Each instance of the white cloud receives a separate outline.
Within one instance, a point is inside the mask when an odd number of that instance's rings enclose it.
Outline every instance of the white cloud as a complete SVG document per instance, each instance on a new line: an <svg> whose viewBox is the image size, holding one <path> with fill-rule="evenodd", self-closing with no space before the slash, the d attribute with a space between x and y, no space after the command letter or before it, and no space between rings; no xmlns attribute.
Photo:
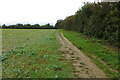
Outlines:
<svg viewBox="0 0 120 80"><path fill-rule="evenodd" d="M37 24L46 23L54 23L59 19L63 19L67 16L73 15L83 4L83 0L0 0L0 24L8 24L25 23L39 23ZM93 0L84 0L84 2L91 1L95 1Z"/></svg>

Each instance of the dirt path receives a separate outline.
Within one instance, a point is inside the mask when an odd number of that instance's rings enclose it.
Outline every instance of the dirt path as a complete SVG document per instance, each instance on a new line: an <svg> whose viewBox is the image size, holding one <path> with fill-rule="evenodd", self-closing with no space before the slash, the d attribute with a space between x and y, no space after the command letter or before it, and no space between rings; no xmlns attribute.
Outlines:
<svg viewBox="0 0 120 80"><path fill-rule="evenodd" d="M60 50L65 52L67 54L63 55L69 60L72 60L73 62L73 64L72 64L75 68L76 71L75 74L76 75L81 78L107 78L107 77L104 72L100 69L86 56L77 48L68 40L63 36L63 34L58 32L57 35L57 37L62 45L62 48L61 46Z"/></svg>

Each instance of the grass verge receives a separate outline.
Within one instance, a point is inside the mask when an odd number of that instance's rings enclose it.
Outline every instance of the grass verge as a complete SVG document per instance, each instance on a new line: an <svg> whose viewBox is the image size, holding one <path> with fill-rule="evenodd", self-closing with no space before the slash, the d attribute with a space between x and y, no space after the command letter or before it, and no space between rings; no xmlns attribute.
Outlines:
<svg viewBox="0 0 120 80"><path fill-rule="evenodd" d="M117 50L112 50L114 49L110 48L107 46L100 43L98 42L103 41L95 38L89 38L86 36L80 33L75 32L71 31L61 30L58 31L62 32L65 37L69 40L86 55L91 58L93 62L97 64L99 68L100 67L107 75L108 76L114 78L118 78L118 54Z"/></svg>

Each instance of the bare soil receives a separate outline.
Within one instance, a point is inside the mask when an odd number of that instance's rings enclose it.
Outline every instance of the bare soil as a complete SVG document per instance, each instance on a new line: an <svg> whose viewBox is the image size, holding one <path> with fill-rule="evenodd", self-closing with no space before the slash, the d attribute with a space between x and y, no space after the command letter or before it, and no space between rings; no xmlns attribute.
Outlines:
<svg viewBox="0 0 120 80"><path fill-rule="evenodd" d="M65 53L66 54L62 55L66 57L64 58L68 58L67 59L72 61L72 64L70 65L73 65L75 69L75 71L76 72L72 73L80 78L108 78L104 72L99 68L98 69L97 65L92 62L90 58L89 58L75 46L67 39L65 38L63 34L58 32L57 35L57 37L59 41L62 45L63 46L59 49Z"/></svg>

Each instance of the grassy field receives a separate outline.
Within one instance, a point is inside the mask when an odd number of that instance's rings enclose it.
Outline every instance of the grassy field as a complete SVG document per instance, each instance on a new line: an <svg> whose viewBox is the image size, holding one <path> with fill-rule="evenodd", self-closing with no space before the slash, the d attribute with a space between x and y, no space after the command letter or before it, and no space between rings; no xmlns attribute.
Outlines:
<svg viewBox="0 0 120 80"><path fill-rule="evenodd" d="M102 44L99 42L102 42L102 40L100 40L93 38L88 38L88 37L76 32L70 31L60 30L60 32L62 32L66 38L67 38L77 47L82 51L95 62L98 66L99 67L104 70L109 77L114 77L112 78L117 77L118 77L118 54L117 50L115 50L111 48L109 48L109 47Z"/></svg>
<svg viewBox="0 0 120 80"><path fill-rule="evenodd" d="M0 56L0 59L2 59L2 77L5 78L72 78L76 77L71 74L75 71L74 70L73 66L71 66L71 62L66 59L62 56L63 52L62 53L59 49L61 46L56 37L57 30L52 29L46 30L48 29L41 29L43 30L37 29L3 29L2 32L2 56ZM108 76L114 78L114 77L118 77L118 54L117 50L114 50L114 49L100 43L103 40L99 40L94 38L90 38L79 33L71 31L59 30L59 32L62 32L66 38L67 38L77 47L82 51L96 63Z"/></svg>
<svg viewBox="0 0 120 80"><path fill-rule="evenodd" d="M2 71L3 69L2 76L4 78L71 78L73 77L71 73L72 73L73 67L71 66L69 61L67 61L62 55L60 50L59 52L60 45L56 38L56 30L51 30L29 29L31 30L27 29L3 29L2 32L2 43L3 47L1 59L2 59Z"/></svg>

